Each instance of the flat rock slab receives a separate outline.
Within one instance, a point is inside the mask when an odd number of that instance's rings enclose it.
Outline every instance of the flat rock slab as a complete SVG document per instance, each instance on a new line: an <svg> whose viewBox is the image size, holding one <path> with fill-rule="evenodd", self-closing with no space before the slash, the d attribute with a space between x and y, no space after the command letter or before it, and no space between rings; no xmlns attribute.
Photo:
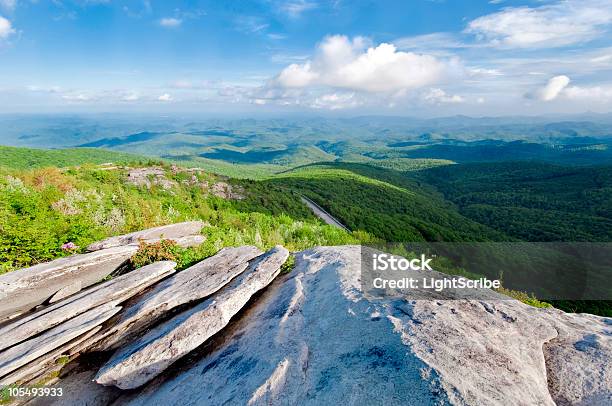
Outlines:
<svg viewBox="0 0 612 406"><path fill-rule="evenodd" d="M426 364L412 354L384 315L376 313L377 307L359 294L360 255L358 247L324 247L296 254L296 267L289 275L281 275L234 321L226 327L203 358L190 364L180 364L180 372L164 380L160 379L117 400L116 404L145 406L166 404L219 405L446 405L445 396L436 385L436 374L432 372L425 378Z"/></svg>
<svg viewBox="0 0 612 406"><path fill-rule="evenodd" d="M0 377L8 374L36 359L52 351L76 338L99 325L110 318L122 309L111 302L98 307L84 313L36 337L8 349L0 353Z"/></svg>
<svg viewBox="0 0 612 406"><path fill-rule="evenodd" d="M178 239L189 236L199 235L205 223L201 221L189 221L156 227L127 234L108 238L102 241L91 244L87 248L88 251L96 251L113 247L122 246L132 244L138 244L140 240L145 240L174 239Z"/></svg>
<svg viewBox="0 0 612 406"><path fill-rule="evenodd" d="M132 389L142 385L161 373L174 362L199 346L226 326L232 317L239 312L255 293L268 286L279 273L282 265L288 259L289 253L284 247L278 246L256 259L245 272L233 280L215 295L199 305L158 326L140 339L116 352L106 365L102 367L95 381L104 385L114 385L122 389Z"/></svg>
<svg viewBox="0 0 612 406"><path fill-rule="evenodd" d="M137 251L137 246L121 246L84 254L78 254L0 275L0 319L29 310L53 297L56 293L69 286L78 283L84 288L99 282L114 271Z"/></svg>
<svg viewBox="0 0 612 406"><path fill-rule="evenodd" d="M611 405L612 319L580 314L566 314L554 309L537 309L514 300L489 299L485 300L408 300L400 298L379 298L371 301L361 290L360 247L354 246L317 248L296 254L296 268L288 275L282 275L217 336L200 360L180 365L175 375L157 379L136 392L127 393L116 402L122 405L185 404L220 405L232 404L269 405L299 404L304 405L337 404L442 405L446 404L493 405L563 404L592 405Z"/></svg>
<svg viewBox="0 0 612 406"><path fill-rule="evenodd" d="M96 346L96 350L108 350L114 348L120 343L127 340L129 336L145 328L166 312L178 306L202 299L214 293L246 269L250 260L262 254L260 250L253 246L244 246L235 248L224 248L215 255L204 260L182 271L158 284L150 291L146 293L134 304L127 306L117 323L107 331L103 333L104 339Z"/></svg>
<svg viewBox="0 0 612 406"><path fill-rule="evenodd" d="M61 366L56 365L56 361L60 356L69 355L71 350L97 333L101 330L101 326L98 326L69 342L46 354L34 360L5 376L0 379L0 385L6 386L20 382L30 382L40 376L48 373L49 371L61 369Z"/></svg>
<svg viewBox="0 0 612 406"><path fill-rule="evenodd" d="M91 289L80 293L65 300L40 310L26 317L15 321L0 329L0 336L2 340L0 344L0 350L7 348L51 328L88 310L108 302L122 302L173 272L177 264L173 261L161 261L143 267L115 278Z"/></svg>

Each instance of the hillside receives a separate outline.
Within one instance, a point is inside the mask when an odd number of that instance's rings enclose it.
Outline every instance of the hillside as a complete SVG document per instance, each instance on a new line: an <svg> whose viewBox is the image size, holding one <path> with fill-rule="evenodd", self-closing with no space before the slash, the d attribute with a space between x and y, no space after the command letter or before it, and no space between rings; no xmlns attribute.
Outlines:
<svg viewBox="0 0 612 406"><path fill-rule="evenodd" d="M455 204L463 215L475 221L501 231L515 238L528 241L612 241L612 166L570 167L535 162L531 163L512 162L507 163L467 164L436 168L411 174L410 178L432 185L449 200Z"/></svg>
<svg viewBox="0 0 612 406"><path fill-rule="evenodd" d="M59 154L54 151L22 150L7 149L12 155L27 154L32 162L38 162L46 168L34 169L14 169L0 166L0 260L3 272L63 256L75 251L62 249L63 244L72 243L77 246L77 252L92 242L108 236L173 222L198 219L211 224L206 230L207 241L198 250L183 253L185 263L204 257L223 246L250 243L264 248L279 244L295 249L305 248L321 244L356 243L358 239L369 238L365 232L354 236L332 227L324 225L295 197L276 187L263 187L258 182L233 180L199 169L190 170L165 164L144 164L134 161L128 166L101 166L82 162L99 160L120 162L129 156L113 153L83 150L75 157L72 151L60 152L60 162L68 162L68 157L78 162L81 166L65 168L47 167L50 160Z"/></svg>
<svg viewBox="0 0 612 406"><path fill-rule="evenodd" d="M357 243L531 241L610 241L610 176L607 167L580 168L528 163L451 165L444 161L389 161L386 166L368 163L327 162L305 165L274 174L261 172L258 165L211 164L210 169L188 168L193 161L182 161L185 166L173 166L167 161L108 166L81 163L100 159L121 161L130 157L112 152L85 149L62 151L7 149L15 161L20 154L29 154L31 160L46 165L56 156L62 162L78 158L79 167L22 170L7 168L0 169L0 229L0 257L5 271L69 254L61 246L69 242L81 247L107 236L172 222L198 219L210 223L206 243L194 253L191 249L181 253L185 265L223 246L248 243L265 248L281 243L292 249L303 249L323 244ZM323 224L301 200L308 197L349 228L352 234ZM566 310L581 310L609 315L612 303L570 302L554 302ZM530 291L528 266L505 277L509 288ZM499 272L492 267L476 273L498 278ZM213 172L242 173L247 179L230 178ZM461 264L439 264L451 273Z"/></svg>
<svg viewBox="0 0 612 406"><path fill-rule="evenodd" d="M0 145L0 166L15 169L27 169L47 167L63 167L74 166L88 163L91 164L100 164L110 162L118 164L125 162L147 162L153 160L149 157L139 156L134 154L111 151L101 149L87 148L62 149L58 150L40 149L9 147Z"/></svg>
<svg viewBox="0 0 612 406"><path fill-rule="evenodd" d="M428 193L413 182L397 173L380 168L356 164L324 164L299 168L276 176L263 182L269 185L280 185L310 198L353 230L364 230L386 241L473 241L504 240L504 235L468 219L459 214L454 208L436 195Z"/></svg>

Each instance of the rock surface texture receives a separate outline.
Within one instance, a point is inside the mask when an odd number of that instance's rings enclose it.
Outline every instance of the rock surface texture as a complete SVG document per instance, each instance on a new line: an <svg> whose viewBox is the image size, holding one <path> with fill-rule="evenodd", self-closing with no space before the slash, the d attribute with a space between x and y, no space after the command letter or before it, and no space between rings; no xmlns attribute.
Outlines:
<svg viewBox="0 0 612 406"><path fill-rule="evenodd" d="M199 221L192 221L161 226L124 235L112 237L106 239L92 244L87 247L87 251L93 251L132 244L137 244L142 240L149 243L159 241L159 239L180 239L192 236L198 235L206 223Z"/></svg>
<svg viewBox="0 0 612 406"><path fill-rule="evenodd" d="M122 389L133 389L144 384L159 374L178 359L200 346L208 339L226 326L234 315L239 312L255 293L266 287L278 274L282 265L288 257L289 253L284 247L277 247L252 262L247 270L237 277L211 298L190 310L183 313L153 329L140 339L121 348L101 370L96 378L96 382L106 385L114 385Z"/></svg>
<svg viewBox="0 0 612 406"><path fill-rule="evenodd" d="M532 308L514 300L423 300L381 299L370 301L364 298L360 285L360 247L321 247L297 254L296 270L273 283L202 357L166 379L153 382L139 393L119 397L118 404L148 405L184 403L194 405L239 404L394 404L547 405L562 404L601 405L612 404L612 320L595 316L566 314L556 310Z"/></svg>
<svg viewBox="0 0 612 406"><path fill-rule="evenodd" d="M58 370L54 360L63 353L72 359L55 384L70 390L64 399L39 399L33 404L158 405L225 405L230 404L263 405L379 404L392 405L612 405L612 319L588 315L569 314L553 309L537 309L487 290L483 300L434 298L416 300L395 296L373 298L362 290L360 246L318 247L295 254L296 262L292 272L280 273L289 252L280 246L264 253L253 247L228 248L190 268L172 274L174 264L152 264L62 300L27 317L14 320L2 330L13 335L12 344L0 352L0 384L28 381L43 367ZM76 355L96 350L99 360L80 363ZM52 315L63 307L71 317L60 320ZM34 331L35 337L26 338L24 331ZM74 312L75 303L82 304L82 311Z"/></svg>
<svg viewBox="0 0 612 406"><path fill-rule="evenodd" d="M0 275L0 320L5 317L26 311L44 302L66 287L79 283L83 288L95 284L110 274L131 257L137 250L137 246L120 246L85 254L80 254L62 258L46 263L41 264Z"/></svg>

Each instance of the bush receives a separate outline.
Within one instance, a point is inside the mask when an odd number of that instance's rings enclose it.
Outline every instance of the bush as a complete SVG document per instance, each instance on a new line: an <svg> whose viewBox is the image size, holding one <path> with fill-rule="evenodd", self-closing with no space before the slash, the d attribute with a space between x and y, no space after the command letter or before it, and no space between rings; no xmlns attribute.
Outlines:
<svg viewBox="0 0 612 406"><path fill-rule="evenodd" d="M139 250L134 254L130 260L131 264L134 268L138 268L160 261L174 261L176 262L179 255L180 248L173 240L162 240L158 242L149 244L143 241L139 242Z"/></svg>

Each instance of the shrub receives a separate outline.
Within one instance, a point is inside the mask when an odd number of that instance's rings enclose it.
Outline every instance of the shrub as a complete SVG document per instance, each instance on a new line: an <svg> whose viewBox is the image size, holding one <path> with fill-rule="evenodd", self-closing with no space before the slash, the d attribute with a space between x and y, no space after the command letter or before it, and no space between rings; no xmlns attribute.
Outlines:
<svg viewBox="0 0 612 406"><path fill-rule="evenodd" d="M160 261L177 261L180 248L173 240L162 240L158 242L149 244L143 241L139 242L139 250L134 254L130 260L131 263L134 268L139 268L152 263Z"/></svg>

